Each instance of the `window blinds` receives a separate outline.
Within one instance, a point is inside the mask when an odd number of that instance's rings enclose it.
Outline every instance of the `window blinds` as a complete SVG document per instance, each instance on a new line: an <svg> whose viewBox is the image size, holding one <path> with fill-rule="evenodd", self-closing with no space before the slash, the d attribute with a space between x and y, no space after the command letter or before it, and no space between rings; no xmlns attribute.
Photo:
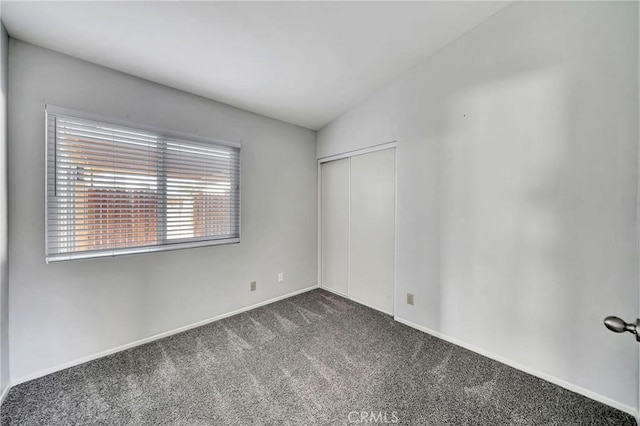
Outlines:
<svg viewBox="0 0 640 426"><path fill-rule="evenodd" d="M47 114L46 254L48 262L53 261L163 250L203 245L239 242L240 231L240 146L203 141L198 137L178 137L166 132L113 124L86 118L82 113L71 115L48 107Z"/></svg>

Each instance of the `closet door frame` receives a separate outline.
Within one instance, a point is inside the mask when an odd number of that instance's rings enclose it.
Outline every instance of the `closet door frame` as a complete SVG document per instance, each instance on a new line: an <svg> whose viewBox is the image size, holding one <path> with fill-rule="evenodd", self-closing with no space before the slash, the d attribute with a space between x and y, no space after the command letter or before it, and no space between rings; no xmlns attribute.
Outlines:
<svg viewBox="0 0 640 426"><path fill-rule="evenodd" d="M394 261L393 300L392 304L393 308L392 316L395 316L396 306L396 296L395 292L397 275L397 141L390 141L392 142L383 143L369 147L320 158L317 160L318 186L318 283L318 287L337 294L344 297L351 299L349 293L350 283L348 283L346 295L337 292L323 286L322 273L322 168L322 164L328 162L352 157L373 152L389 149L395 149L395 164L394 187ZM349 222L351 218L351 210L349 205ZM350 248L350 236L348 239ZM349 181L349 192L351 191ZM350 263L350 258L347 262Z"/></svg>

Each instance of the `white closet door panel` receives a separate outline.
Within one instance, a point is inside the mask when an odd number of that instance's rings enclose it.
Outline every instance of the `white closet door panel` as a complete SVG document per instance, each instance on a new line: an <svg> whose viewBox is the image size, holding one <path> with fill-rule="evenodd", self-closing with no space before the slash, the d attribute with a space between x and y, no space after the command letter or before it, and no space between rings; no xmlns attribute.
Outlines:
<svg viewBox="0 0 640 426"><path fill-rule="evenodd" d="M322 286L348 296L349 246L349 158L323 163L321 167L322 190L321 207L321 262L322 268L321 272Z"/></svg>
<svg viewBox="0 0 640 426"><path fill-rule="evenodd" d="M393 298L395 271L395 148L383 150L351 157L350 190L350 258L349 295L351 299L389 314L393 314Z"/></svg>

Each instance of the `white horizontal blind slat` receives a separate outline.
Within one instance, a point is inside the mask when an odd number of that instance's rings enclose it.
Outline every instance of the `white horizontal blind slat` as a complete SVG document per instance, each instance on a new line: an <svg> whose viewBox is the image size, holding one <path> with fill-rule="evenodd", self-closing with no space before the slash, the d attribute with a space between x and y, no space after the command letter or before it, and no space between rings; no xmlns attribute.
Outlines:
<svg viewBox="0 0 640 426"><path fill-rule="evenodd" d="M200 245L239 241L240 225L240 148L199 141L181 140L156 132L53 113L47 113L47 197L46 201L47 241L46 252L48 261L122 254L188 246L189 242Z"/></svg>

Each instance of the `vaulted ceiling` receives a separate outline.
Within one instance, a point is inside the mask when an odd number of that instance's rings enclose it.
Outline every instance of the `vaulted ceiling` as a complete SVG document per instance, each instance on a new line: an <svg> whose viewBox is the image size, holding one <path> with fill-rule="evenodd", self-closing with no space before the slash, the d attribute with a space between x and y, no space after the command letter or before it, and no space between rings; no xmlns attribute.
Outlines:
<svg viewBox="0 0 640 426"><path fill-rule="evenodd" d="M2 2L2 17L11 36L25 41L156 82L311 129L321 128L393 78L454 40L508 4L504 2L458 2L210 2Z"/></svg>

